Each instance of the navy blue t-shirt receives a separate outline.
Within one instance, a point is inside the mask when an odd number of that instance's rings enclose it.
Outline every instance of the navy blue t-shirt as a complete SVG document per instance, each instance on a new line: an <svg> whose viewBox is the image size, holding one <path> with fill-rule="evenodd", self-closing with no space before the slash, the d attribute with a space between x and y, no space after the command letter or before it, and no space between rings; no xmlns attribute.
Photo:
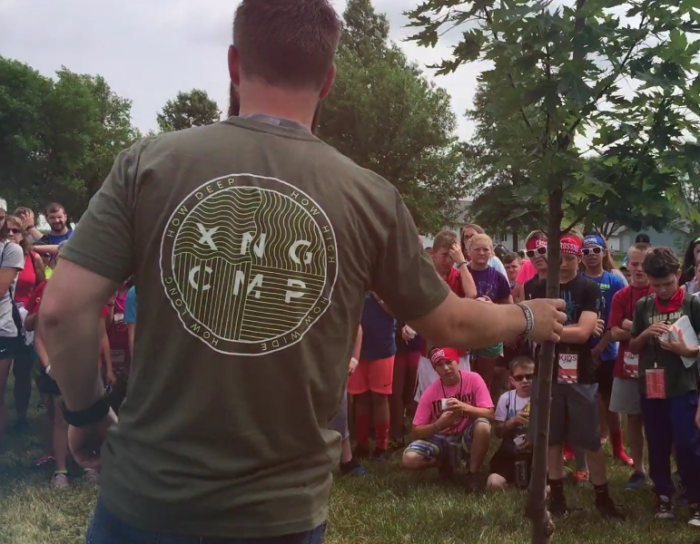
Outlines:
<svg viewBox="0 0 700 544"><path fill-rule="evenodd" d="M613 296L625 287L624 281L610 272L604 271L602 276L596 278L582 274L587 278L596 282L599 286L601 294L601 305L600 316L605 322L606 329L608 328ZM612 341L603 351L600 356L601 361L612 361L617 358L618 344ZM599 343L600 338L592 338L590 346L594 347Z"/></svg>
<svg viewBox="0 0 700 544"><path fill-rule="evenodd" d="M393 316L385 312L372 294L368 293L365 298L362 316L363 342L362 340L361 358L368 360L384 359L395 355L397 349L395 340L396 328L396 321Z"/></svg>

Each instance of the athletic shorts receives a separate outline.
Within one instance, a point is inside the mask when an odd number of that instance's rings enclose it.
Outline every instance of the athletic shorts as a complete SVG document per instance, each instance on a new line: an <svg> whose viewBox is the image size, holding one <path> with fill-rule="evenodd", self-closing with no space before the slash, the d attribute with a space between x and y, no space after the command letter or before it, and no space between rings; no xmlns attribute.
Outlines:
<svg viewBox="0 0 700 544"><path fill-rule="evenodd" d="M615 413L626 415L642 415L641 409L640 394L638 380L615 377L613 384L609 410Z"/></svg>
<svg viewBox="0 0 700 544"><path fill-rule="evenodd" d="M335 416L329 421L328 428L337 432L341 435L342 439L345 440L349 438L348 414L347 391L344 391L339 409Z"/></svg>
<svg viewBox="0 0 700 544"><path fill-rule="evenodd" d="M475 357L498 358L503 355L503 345L504 344L500 343L496 345L486 348L479 349L472 352Z"/></svg>
<svg viewBox="0 0 700 544"><path fill-rule="evenodd" d="M347 384L347 389L348 393L355 395L363 394L371 391L380 394L389 395L392 393L393 371L395 356L393 356L384 359L372 360L361 359L353 374L348 377Z"/></svg>
<svg viewBox="0 0 700 544"><path fill-rule="evenodd" d="M597 451L601 448L598 403L597 396L598 384L561 384L553 383L552 388L552 398L551 405L549 446L562 446L567 442L591 452ZM535 409L531 414L530 430L533 434L537 426L537 414ZM533 388L537 387L535 381ZM534 437L531 438L534 443Z"/></svg>
<svg viewBox="0 0 700 544"><path fill-rule="evenodd" d="M601 361L595 372L595 377L599 387L599 392L604 399L608 401L611 397L613 384L615 362L614 360L608 361Z"/></svg>
<svg viewBox="0 0 700 544"><path fill-rule="evenodd" d="M398 367L400 366L404 366L408 368L418 368L419 363L421 356L421 351L409 351L407 352L396 352L394 366Z"/></svg>
<svg viewBox="0 0 700 544"><path fill-rule="evenodd" d="M449 457L448 443L459 443L466 458L470 455L474 429L477 423L482 423L491 426L490 420L483 418L479 418L469 424L465 430L461 435L445 435L437 434L427 439L423 439L414 441L409 444L404 453L416 453L426 458L437 459Z"/></svg>
<svg viewBox="0 0 700 544"><path fill-rule="evenodd" d="M0 337L0 360L13 359L19 351L25 347L20 337Z"/></svg>
<svg viewBox="0 0 700 544"><path fill-rule="evenodd" d="M504 478L508 484L514 484L516 479L515 474L516 462L523 461L527 464L528 472L532 464L532 453L511 454L502 449L498 449L491 459L488 471L492 474L497 474Z"/></svg>

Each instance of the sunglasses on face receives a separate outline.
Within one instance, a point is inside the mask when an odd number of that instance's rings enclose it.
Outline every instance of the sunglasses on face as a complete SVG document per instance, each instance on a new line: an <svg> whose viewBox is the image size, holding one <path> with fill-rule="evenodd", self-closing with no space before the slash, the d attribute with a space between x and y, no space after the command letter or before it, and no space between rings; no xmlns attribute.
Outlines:
<svg viewBox="0 0 700 544"><path fill-rule="evenodd" d="M602 253L603 252L603 248L599 247L594 247L592 248L583 248L582 251L582 255L587 256L591 254L598 255Z"/></svg>
<svg viewBox="0 0 700 544"><path fill-rule="evenodd" d="M526 251L526 255L528 258L532 258L536 255L546 255L547 251L547 247L540 247L534 250L528 250Z"/></svg>
<svg viewBox="0 0 700 544"><path fill-rule="evenodd" d="M527 379L527 381L532 382L535 374L531 373L529 374L521 375L517 375L513 376L513 379L517 382L521 382Z"/></svg>
<svg viewBox="0 0 700 544"><path fill-rule="evenodd" d="M9 228L8 231L8 233L13 234L22 234L22 230L17 228Z"/></svg>

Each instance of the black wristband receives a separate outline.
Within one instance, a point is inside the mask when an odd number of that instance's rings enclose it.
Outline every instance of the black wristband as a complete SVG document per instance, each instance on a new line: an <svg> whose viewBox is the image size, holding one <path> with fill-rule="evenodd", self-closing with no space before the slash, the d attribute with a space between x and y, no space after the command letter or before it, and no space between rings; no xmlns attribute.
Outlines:
<svg viewBox="0 0 700 544"><path fill-rule="evenodd" d="M65 422L69 425L75 427L82 427L96 424L106 417L110 409L110 405L106 398L103 397L90 407L84 410L76 411L70 411L62 400L61 407Z"/></svg>

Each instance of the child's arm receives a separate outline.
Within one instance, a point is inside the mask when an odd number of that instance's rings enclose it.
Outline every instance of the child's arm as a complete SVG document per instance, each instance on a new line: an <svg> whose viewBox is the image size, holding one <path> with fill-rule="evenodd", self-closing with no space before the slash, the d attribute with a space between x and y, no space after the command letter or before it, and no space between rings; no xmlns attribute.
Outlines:
<svg viewBox="0 0 700 544"><path fill-rule="evenodd" d="M45 369L49 367L49 361L47 352L42 338L40 334L36 333L34 337L34 349L36 353L43 368Z"/></svg>
<svg viewBox="0 0 700 544"><path fill-rule="evenodd" d="M113 372L113 368L111 356L111 350L107 332L106 317L100 318L101 326L101 350L106 370L106 374L107 382L111 384L116 381L115 376Z"/></svg>
<svg viewBox="0 0 700 544"><path fill-rule="evenodd" d="M38 314L34 313L36 314L31 314L26 317L25 319L24 326L27 332L32 332L35 330L38 316Z"/></svg>

